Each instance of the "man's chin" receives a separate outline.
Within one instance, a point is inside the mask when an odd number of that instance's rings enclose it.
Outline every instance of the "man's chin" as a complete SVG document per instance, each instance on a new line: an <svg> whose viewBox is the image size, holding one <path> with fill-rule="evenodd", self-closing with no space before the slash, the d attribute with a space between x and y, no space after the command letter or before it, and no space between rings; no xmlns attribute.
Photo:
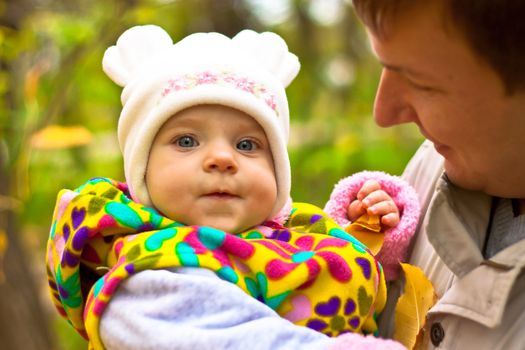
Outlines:
<svg viewBox="0 0 525 350"><path fill-rule="evenodd" d="M472 184L467 179L467 174L463 171L459 170L458 167L451 164L449 160L445 159L445 165L444 163L445 173L446 177L449 182L454 185L468 190L472 189Z"/></svg>
<svg viewBox="0 0 525 350"><path fill-rule="evenodd" d="M465 171L461 171L457 168L452 167L445 162L445 174L447 178L448 182L454 185L465 190L473 191L477 191L484 192L484 189L480 182L476 180L474 174Z"/></svg>

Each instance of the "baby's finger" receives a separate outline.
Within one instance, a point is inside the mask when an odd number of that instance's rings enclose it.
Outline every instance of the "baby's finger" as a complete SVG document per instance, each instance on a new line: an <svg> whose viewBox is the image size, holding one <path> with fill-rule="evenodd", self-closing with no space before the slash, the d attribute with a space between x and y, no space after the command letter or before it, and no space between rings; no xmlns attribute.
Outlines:
<svg viewBox="0 0 525 350"><path fill-rule="evenodd" d="M384 191L380 189L372 192L367 195L362 201L365 207L370 207L378 203L385 201L392 201L391 197Z"/></svg>
<svg viewBox="0 0 525 350"><path fill-rule="evenodd" d="M381 223L386 226L391 227L397 226L399 224L400 218L398 213L391 213L381 217Z"/></svg>
<svg viewBox="0 0 525 350"><path fill-rule="evenodd" d="M386 215L392 213L398 214L398 209L394 202L391 200L387 200L389 201L383 201L376 203L371 206L367 207L367 212L370 214L380 215L381 216Z"/></svg>
<svg viewBox="0 0 525 350"><path fill-rule="evenodd" d="M367 180L363 185L359 191L357 195L357 199L362 200L366 197L371 193L373 192L381 189L381 187L378 181L374 180Z"/></svg>
<svg viewBox="0 0 525 350"><path fill-rule="evenodd" d="M362 202L358 200L353 200L348 207L347 212L348 219L353 222L354 221L358 219L359 217L365 213L365 209L362 204Z"/></svg>

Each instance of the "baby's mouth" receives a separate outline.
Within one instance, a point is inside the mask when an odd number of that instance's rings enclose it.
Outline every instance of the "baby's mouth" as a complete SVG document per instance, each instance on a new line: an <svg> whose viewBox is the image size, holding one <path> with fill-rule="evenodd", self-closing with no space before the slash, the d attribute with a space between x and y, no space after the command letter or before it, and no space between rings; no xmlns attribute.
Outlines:
<svg viewBox="0 0 525 350"><path fill-rule="evenodd" d="M239 196L236 195L228 192L218 191L213 191L215 192L211 192L204 195L204 197L209 198L223 200L238 198Z"/></svg>

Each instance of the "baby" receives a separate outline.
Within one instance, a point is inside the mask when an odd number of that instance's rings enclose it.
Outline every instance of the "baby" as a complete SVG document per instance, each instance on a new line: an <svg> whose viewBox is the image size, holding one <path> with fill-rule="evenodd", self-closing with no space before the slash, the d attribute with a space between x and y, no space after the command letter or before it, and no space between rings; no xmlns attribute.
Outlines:
<svg viewBox="0 0 525 350"><path fill-rule="evenodd" d="M287 150L289 115L284 89L298 73L300 63L277 34L243 31L231 39L217 33L193 34L174 45L168 35L156 25L130 28L106 51L103 62L104 70L117 83L124 87L118 133L124 160L126 184L103 178L93 179L75 191L64 190L59 194L48 246L48 272L53 300L59 311L96 348L104 348L98 329L102 314L122 281L143 270L199 267L214 271L219 277L236 285L275 310L286 319L332 336L347 332L373 333L378 329L374 318L385 307L386 291L383 269L368 248L351 235L353 226L348 226L346 231L318 207L302 203L290 204L290 168ZM396 201L403 211L400 225L400 213L394 198L401 191L410 191L389 178L376 180L370 172L339 185L326 208L336 221L355 220L365 215L360 225L372 230L382 229L369 224L367 217L378 217L385 231L391 232L399 225L408 237L416 226L417 214L407 216L408 203ZM359 188L352 193L347 193L349 188Z"/></svg>

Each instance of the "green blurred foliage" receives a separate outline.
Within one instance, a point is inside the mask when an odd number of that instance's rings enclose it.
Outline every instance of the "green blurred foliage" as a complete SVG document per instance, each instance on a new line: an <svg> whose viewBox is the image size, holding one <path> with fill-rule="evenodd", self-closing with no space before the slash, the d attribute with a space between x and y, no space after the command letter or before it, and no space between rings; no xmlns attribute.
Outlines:
<svg viewBox="0 0 525 350"><path fill-rule="evenodd" d="M288 89L291 123L290 156L293 176L292 197L297 201L307 201L323 206L336 182L341 178L362 170L380 170L399 175L422 139L413 127L405 126L389 129L380 129L373 123L372 106L380 68L370 52L363 29L353 14L349 0L270 0L121 0L117 1L95 0L52 0L42 1L18 0L1 3L0 12L4 20L0 27L0 59L3 67L0 73L0 151L8 157L4 165L13 175L11 195L23 203L20 213L22 235L31 237L35 269L40 271L45 289L44 248L57 192L62 188L75 188L90 177L105 176L123 180L122 161L116 138L116 127L120 110L120 89L105 76L100 66L104 50L111 45L126 28L138 24L153 23L164 27L176 41L195 31L218 31L230 36L244 28L275 31L286 40L291 51L299 56L302 66L301 73ZM93 135L93 141L86 146L57 150L32 149L30 140L35 132L51 124L85 126ZM85 347L83 341L59 318L51 330L57 335L57 349L77 349ZM331 22L322 16L323 10L316 9L323 1L340 7ZM273 15L270 10L271 4L286 9Z"/></svg>

